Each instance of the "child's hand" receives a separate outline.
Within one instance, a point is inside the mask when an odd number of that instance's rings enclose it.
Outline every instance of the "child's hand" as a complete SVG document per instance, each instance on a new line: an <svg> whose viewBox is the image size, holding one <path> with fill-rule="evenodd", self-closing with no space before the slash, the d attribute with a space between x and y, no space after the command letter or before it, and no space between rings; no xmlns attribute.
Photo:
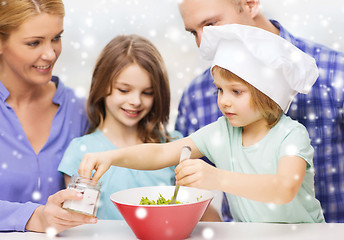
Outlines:
<svg viewBox="0 0 344 240"><path fill-rule="evenodd" d="M110 154L109 152L100 152L96 153L86 153L82 159L81 163L80 163L78 172L80 176L91 179L92 170L96 170L92 178L93 181L98 181L103 174L109 169L111 165L111 161Z"/></svg>
<svg viewBox="0 0 344 240"><path fill-rule="evenodd" d="M222 177L222 171L212 166L200 159L191 159L182 161L175 169L176 177L176 185L200 188L205 189L211 190L215 190L220 189L220 185Z"/></svg>

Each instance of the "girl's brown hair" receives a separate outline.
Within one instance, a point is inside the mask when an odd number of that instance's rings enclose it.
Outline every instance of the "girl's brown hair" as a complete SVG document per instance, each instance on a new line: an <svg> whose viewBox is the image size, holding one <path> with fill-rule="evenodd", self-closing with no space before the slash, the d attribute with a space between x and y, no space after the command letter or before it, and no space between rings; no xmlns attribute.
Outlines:
<svg viewBox="0 0 344 240"><path fill-rule="evenodd" d="M102 51L96 63L93 74L89 96L87 104L87 112L90 124L89 133L94 132L98 126L102 123L106 116L105 105L105 98L111 94L113 83L125 67L133 63L137 64L145 70L149 75L152 83L154 99L152 109L138 124L139 137L144 143L153 142L169 141L169 135L165 128L169 120L170 106L170 90L167 72L163 59L156 47L148 40L140 36L134 35L121 35L111 40Z"/></svg>
<svg viewBox="0 0 344 240"><path fill-rule="evenodd" d="M26 20L34 16L44 13L46 13L59 16L64 17L65 13L64 6L62 0L6 0L0 2L0 41L5 42L13 31L17 30Z"/></svg>
<svg viewBox="0 0 344 240"><path fill-rule="evenodd" d="M212 69L212 75L216 71L221 77L225 79L237 81L247 86L249 91L251 95L251 105L261 113L264 118L267 122L267 126L271 128L276 125L282 115L283 111L279 105L269 97L235 74L225 69L215 65Z"/></svg>

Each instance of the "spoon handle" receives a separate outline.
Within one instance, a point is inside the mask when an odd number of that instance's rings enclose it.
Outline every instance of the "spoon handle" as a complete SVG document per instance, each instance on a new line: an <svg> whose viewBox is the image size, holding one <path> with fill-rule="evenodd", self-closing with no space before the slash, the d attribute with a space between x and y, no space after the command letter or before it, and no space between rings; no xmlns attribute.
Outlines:
<svg viewBox="0 0 344 240"><path fill-rule="evenodd" d="M191 155L191 148L188 146L183 146L181 153L179 162L180 162L186 159L189 159Z"/></svg>
<svg viewBox="0 0 344 240"><path fill-rule="evenodd" d="M189 159L191 155L191 148L188 146L183 146L181 153L179 162L180 162L186 159ZM179 190L179 185L176 185L174 193L174 195L173 195L169 204L175 204L176 202L177 195Z"/></svg>

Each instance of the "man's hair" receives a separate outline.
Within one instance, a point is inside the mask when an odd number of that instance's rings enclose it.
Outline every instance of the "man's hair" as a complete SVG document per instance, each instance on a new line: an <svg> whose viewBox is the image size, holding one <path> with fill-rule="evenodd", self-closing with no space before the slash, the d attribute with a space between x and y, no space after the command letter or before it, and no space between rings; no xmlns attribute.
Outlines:
<svg viewBox="0 0 344 240"><path fill-rule="evenodd" d="M230 71L227 70L218 66L214 66L212 69L212 75L216 72L223 78L227 80L231 80L239 82L247 86L249 91L251 95L251 106L259 111L267 122L268 127L271 128L276 125L282 115L283 111L279 105L269 97L244 80Z"/></svg>

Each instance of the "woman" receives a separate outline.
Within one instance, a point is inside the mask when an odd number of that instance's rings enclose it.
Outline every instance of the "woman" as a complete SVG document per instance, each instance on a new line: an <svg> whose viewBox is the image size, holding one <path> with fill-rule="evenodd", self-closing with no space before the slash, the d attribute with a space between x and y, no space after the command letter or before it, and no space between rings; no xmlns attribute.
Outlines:
<svg viewBox="0 0 344 240"><path fill-rule="evenodd" d="M44 232L50 227L57 233L71 227L86 223L96 222L96 219L83 215L69 212L61 208L62 203L67 199L79 199L83 197L71 190L58 191L64 187L62 174L56 170L65 150L72 138L77 137L85 133L87 126L87 120L83 107L83 101L75 96L72 90L64 86L62 82L56 77L52 76L52 70L61 52L61 36L63 31L64 6L62 0L7 0L0 5L0 129L0 151L2 156L1 161L0 180L0 231L31 231Z"/></svg>

